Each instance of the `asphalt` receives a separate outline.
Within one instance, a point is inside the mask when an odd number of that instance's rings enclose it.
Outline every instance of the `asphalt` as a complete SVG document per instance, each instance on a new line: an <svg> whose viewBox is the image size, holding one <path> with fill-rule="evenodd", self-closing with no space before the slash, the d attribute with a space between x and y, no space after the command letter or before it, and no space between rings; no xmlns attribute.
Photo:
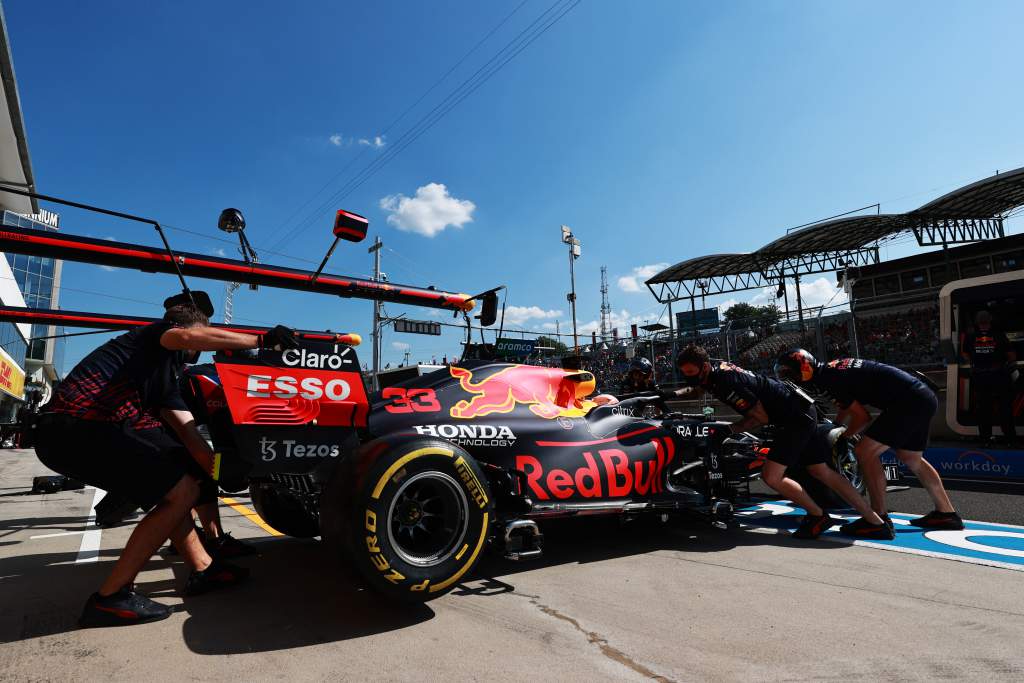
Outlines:
<svg viewBox="0 0 1024 683"><path fill-rule="evenodd" d="M627 523L595 518L546 525L547 549L543 559L526 565L489 557L470 580L445 597L421 606L396 606L382 601L345 569L325 560L317 542L273 537L232 508L222 507L226 528L259 547L260 555L239 561L254 570L250 583L222 593L183 599L179 592L187 572L180 560L156 555L139 578L138 589L178 609L167 621L129 628L79 630L74 623L84 600L104 576L130 532L131 525L101 532L96 561L76 562L89 557L86 520L96 491L89 489L45 495L25 495L33 475L45 472L29 451L0 451L0 679L7 680L438 680L585 681L816 680L927 681L938 679L1021 680L1024 675L1024 600L1018 571L829 542L800 542L778 534L718 529L695 523L642 521Z"/></svg>

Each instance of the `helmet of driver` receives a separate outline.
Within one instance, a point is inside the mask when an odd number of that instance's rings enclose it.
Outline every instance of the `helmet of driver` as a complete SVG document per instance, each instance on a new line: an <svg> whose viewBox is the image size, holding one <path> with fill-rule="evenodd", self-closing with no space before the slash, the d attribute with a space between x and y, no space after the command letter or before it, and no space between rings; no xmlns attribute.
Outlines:
<svg viewBox="0 0 1024 683"><path fill-rule="evenodd" d="M632 360L629 366L629 373L638 372L646 376L653 374L653 366L650 360L644 357L637 356Z"/></svg>
<svg viewBox="0 0 1024 683"><path fill-rule="evenodd" d="M804 384L811 381L819 364L811 353L801 348L793 348L781 354L776 361L774 368L775 374L779 379L786 380L799 384Z"/></svg>

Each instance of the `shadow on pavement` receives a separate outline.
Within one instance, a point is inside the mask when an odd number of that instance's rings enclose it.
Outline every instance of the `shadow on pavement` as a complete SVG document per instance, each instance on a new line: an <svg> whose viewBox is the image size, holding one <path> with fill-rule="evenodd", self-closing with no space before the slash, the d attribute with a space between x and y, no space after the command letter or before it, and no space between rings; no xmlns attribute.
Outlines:
<svg viewBox="0 0 1024 683"><path fill-rule="evenodd" d="M495 595L515 590L512 579L516 574L569 564L581 565L660 551L676 551L692 553L720 553L742 546L809 547L832 551L841 550L847 546L820 541L809 541L790 538L787 533L777 534L750 533L739 529L720 529L703 522L671 518L665 523L652 516L623 523L612 517L594 517L546 521L540 527L544 537L544 554L540 559L515 562L506 560L496 553L487 556L476 569L473 577L453 591L453 595ZM801 518L778 516L774 524L782 531L795 529Z"/></svg>
<svg viewBox="0 0 1024 683"><path fill-rule="evenodd" d="M400 605L387 602L364 586L359 578L324 553L318 542L279 538L253 543L261 549L261 556L241 559L237 562L253 569L254 577L245 584L223 592L185 599L182 609L190 614L183 628L184 641L196 654L217 655L280 650L358 638L409 627L433 618L434 612L426 605ZM166 590L173 592L183 585L187 572L185 565L175 564L176 582Z"/></svg>

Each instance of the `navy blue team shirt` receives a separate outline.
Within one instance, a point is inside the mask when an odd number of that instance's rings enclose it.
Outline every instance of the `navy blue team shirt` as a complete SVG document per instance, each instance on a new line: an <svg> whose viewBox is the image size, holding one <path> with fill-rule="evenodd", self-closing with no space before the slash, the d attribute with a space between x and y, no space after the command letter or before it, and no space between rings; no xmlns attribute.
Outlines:
<svg viewBox="0 0 1024 683"><path fill-rule="evenodd" d="M854 358L846 358L834 360L819 367L812 381L818 388L828 393L840 407L847 408L854 401L883 410L895 409L906 401L911 392L930 391L924 383L901 369L874 361Z"/></svg>

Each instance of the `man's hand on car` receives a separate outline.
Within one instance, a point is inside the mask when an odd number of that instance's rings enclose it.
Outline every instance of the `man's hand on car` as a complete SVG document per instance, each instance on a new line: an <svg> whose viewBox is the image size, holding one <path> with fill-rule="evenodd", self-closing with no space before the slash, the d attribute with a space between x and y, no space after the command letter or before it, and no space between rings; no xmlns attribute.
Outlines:
<svg viewBox="0 0 1024 683"><path fill-rule="evenodd" d="M267 350L272 349L284 350L298 348L299 344L294 330L288 327L282 325L278 325L260 336L259 348Z"/></svg>

